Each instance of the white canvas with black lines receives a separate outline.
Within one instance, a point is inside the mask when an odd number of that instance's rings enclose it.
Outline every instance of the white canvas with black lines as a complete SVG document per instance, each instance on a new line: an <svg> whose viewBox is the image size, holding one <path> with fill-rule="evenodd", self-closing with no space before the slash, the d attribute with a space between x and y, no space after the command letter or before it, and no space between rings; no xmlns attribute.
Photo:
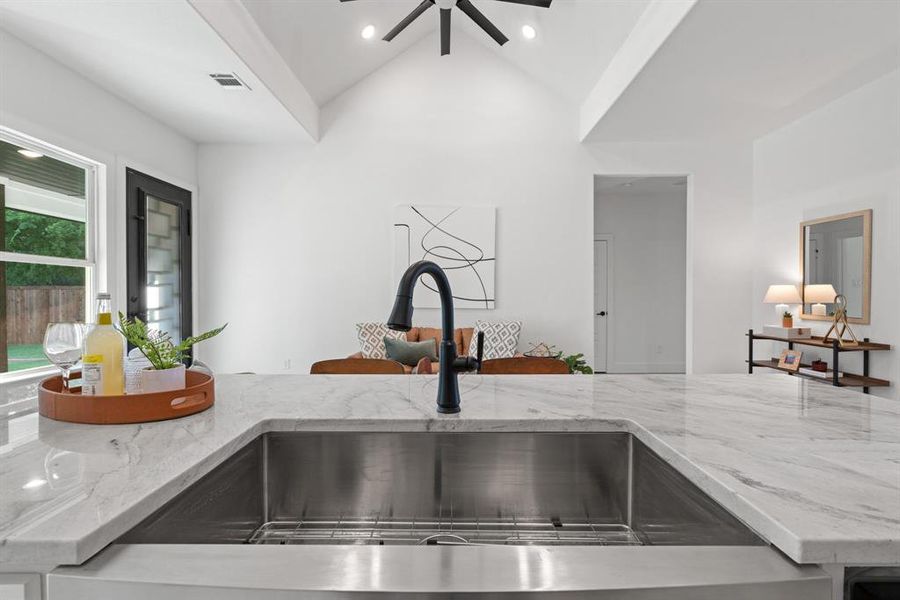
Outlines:
<svg viewBox="0 0 900 600"><path fill-rule="evenodd" d="M393 225L394 239L394 263L392 289L396 286L405 269L412 263L422 260L430 260L443 268L449 279L454 299L454 308L491 309L495 308L495 271L496 267L495 244L495 230L496 208L491 206L455 206L402 205L395 208ZM414 308L440 308L440 300L431 276L423 276L415 288Z"/></svg>

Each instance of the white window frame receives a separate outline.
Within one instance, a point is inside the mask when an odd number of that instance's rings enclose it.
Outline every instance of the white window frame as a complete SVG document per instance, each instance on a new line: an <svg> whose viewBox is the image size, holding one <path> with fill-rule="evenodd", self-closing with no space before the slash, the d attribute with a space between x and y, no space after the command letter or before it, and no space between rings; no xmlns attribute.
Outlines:
<svg viewBox="0 0 900 600"><path fill-rule="evenodd" d="M101 201L101 174L104 168L101 163L0 125L0 140L23 147L35 150L47 156L81 168L85 171L85 216L86 234L85 259L77 259L0 251L0 262L10 262L86 268L84 311L86 322L94 321L94 304L92 300L95 296L99 280L98 257L102 256L100 244L102 226ZM49 365L4 373L0 373L0 384L45 376L57 372L56 366ZM0 182L6 184L6 178L0 176Z"/></svg>

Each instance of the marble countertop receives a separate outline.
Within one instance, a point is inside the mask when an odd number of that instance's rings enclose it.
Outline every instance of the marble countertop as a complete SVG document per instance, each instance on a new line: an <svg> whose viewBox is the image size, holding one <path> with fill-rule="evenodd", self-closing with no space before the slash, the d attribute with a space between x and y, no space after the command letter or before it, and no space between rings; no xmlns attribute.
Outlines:
<svg viewBox="0 0 900 600"><path fill-rule="evenodd" d="M442 416L435 412L436 377L428 376L348 376L226 375L217 377L217 405L203 413L174 421L138 425L94 426L59 423L29 413L0 420L0 571L49 569L57 565L82 563L259 434L275 430L476 431L629 431L796 562L900 566L900 402L776 374L695 376L461 376L462 413Z"/></svg>

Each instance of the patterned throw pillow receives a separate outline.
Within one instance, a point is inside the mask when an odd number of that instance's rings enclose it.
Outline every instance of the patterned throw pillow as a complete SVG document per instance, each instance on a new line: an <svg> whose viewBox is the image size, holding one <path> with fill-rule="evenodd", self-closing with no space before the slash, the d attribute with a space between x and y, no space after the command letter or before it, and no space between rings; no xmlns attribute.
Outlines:
<svg viewBox="0 0 900 600"><path fill-rule="evenodd" d="M478 320L475 325L469 349L469 355L474 357L477 353L477 339L479 331L484 332L484 340L483 359L512 358L516 353L522 325L521 321L490 322Z"/></svg>
<svg viewBox="0 0 900 600"><path fill-rule="evenodd" d="M358 337L360 346L360 350L365 358L387 359L385 343L383 338L388 337L396 339L405 339L405 333L389 329L385 323L368 322L364 323L357 323Z"/></svg>

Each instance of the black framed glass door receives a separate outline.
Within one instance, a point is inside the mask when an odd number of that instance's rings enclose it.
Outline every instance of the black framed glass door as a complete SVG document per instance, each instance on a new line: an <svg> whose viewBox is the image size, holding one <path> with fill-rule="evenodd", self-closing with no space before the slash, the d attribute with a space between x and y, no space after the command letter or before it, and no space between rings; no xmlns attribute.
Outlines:
<svg viewBox="0 0 900 600"><path fill-rule="evenodd" d="M169 333L175 344L190 336L192 331L191 195L189 191L131 169L126 170L127 210L127 312L130 317L140 317L150 328Z"/></svg>

